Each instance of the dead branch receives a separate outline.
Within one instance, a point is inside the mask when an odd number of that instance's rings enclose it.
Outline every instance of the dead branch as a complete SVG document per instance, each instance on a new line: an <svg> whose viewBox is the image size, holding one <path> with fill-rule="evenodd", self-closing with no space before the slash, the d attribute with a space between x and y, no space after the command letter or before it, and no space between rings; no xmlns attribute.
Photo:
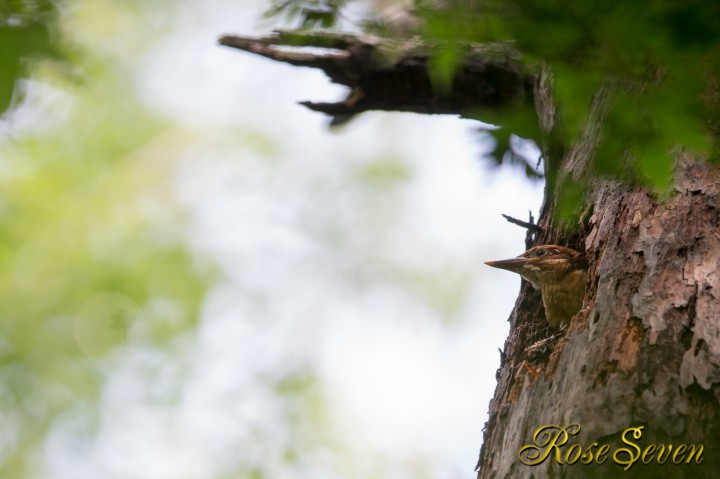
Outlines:
<svg viewBox="0 0 720 479"><path fill-rule="evenodd" d="M219 44L239 49L292 65L317 68L325 72L332 82L348 86L351 90L342 102L300 102L304 106L331 116L334 124L339 124L354 115L370 110L396 111L437 114L455 114L475 118L480 111L532 102L534 77L521 62L521 56L507 44L478 45L469 43L456 45L463 58L448 88L440 88L432 82L428 66L439 45L424 43L417 38L401 40L384 39L379 37L322 31L277 31L270 35L259 37L224 35L219 40Z"/></svg>

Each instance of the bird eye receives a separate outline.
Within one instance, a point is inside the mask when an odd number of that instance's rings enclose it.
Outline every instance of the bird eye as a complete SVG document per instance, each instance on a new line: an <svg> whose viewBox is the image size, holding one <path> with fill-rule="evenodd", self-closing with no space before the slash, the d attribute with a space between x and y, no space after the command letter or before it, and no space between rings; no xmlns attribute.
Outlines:
<svg viewBox="0 0 720 479"><path fill-rule="evenodd" d="M545 255L547 251L545 249L541 249L537 251L536 254L537 257L543 256Z"/></svg>

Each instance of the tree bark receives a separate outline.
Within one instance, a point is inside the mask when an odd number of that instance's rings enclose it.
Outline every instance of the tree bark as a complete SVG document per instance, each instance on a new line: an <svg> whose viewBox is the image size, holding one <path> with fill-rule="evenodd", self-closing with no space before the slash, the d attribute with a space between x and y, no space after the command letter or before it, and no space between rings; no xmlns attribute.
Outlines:
<svg viewBox="0 0 720 479"><path fill-rule="evenodd" d="M270 35L258 38L235 35L222 35L218 41L222 45L239 49L289 64L320 69L326 73L332 82L348 86L351 90L344 101L331 103L301 102L304 106L332 117L332 125L340 125L353 116L369 110L398 111L433 114L458 114L470 117L480 111L494 110L532 103L534 77L521 63L519 53L506 44L475 45L469 43L457 46L465 57L455 73L451 85L444 89L433 85L428 66L432 47L416 39L394 40L368 36L319 31L291 31L279 30ZM306 47L313 47L315 51L307 51Z"/></svg>
<svg viewBox="0 0 720 479"><path fill-rule="evenodd" d="M501 359L496 391L490 406L478 467L478 478L602 478L629 477L720 478L720 321L720 174L716 167L684 151L676 152L676 182L672 197L661 203L644 189L613 180L591 177L587 167L599 137L609 89L599 91L587 126L577 143L567 150L554 139L555 108L552 99L552 75L546 66L533 73L521 63L517 53L505 48L471 47L449 91L440 92L433 88L427 72L430 45L391 44L375 38L333 33L281 32L261 39L224 35L220 43L298 65L322 68L333 81L348 85L352 91L343 103L304 105L337 118L371 109L466 114L477 109L503 109L519 103L534 103L541 128L546 132L544 143L547 184L540 220L541 230L528 237L529 246L554 242L586 252L590 265L584 308L578 313L560 339L544 348L527 349L552 334L545 320L540 295L524 282L510 319L511 327ZM609 444L610 450L603 465L559 464L554 454L537 466L519 453L524 445L532 445L536 429L551 424L564 428L577 423L581 430L557 450L562 463L571 445ZM703 445L701 464L673 464L672 456L663 464L642 465L642 457L627 471L612 458L616 447L631 447L623 442L623 434L629 427L641 427L642 437L625 436L643 449L650 444ZM569 230L556 227L557 192L566 180L583 181L587 188L581 220ZM280 45L322 46L330 50L321 53L291 52L275 48ZM619 463L630 456L620 453Z"/></svg>
<svg viewBox="0 0 720 479"><path fill-rule="evenodd" d="M552 75L545 69L535 89L537 116L548 132L545 153L555 174L549 177L539 224L543 227L533 244L561 243L586 253L590 266L583 310L576 315L562 338L542 355L531 357L532 344L548 336L540 297L525 281L510 320L511 326L498 375L498 384L491 403L478 465L478 479L503 478L613 478L622 473L631 477L720 478L720 224L720 172L717 167L686 151L675 151L675 184L671 197L661 203L644 188L630 186L620 181L591 177L587 170L602 129L602 125L612 93L608 85L597 93L584 133L568 152L552 147L555 112L552 100ZM671 457L660 466L650 453L644 465L641 457L625 472L627 454L620 452L618 462L612 457L617 448L628 448L633 456L638 451L623 441L623 433L630 427L642 427L641 437L624 436L643 450L650 445L703 445L702 463L675 465ZM569 237L556 227L557 191L567 179L583 181L588 188L580 221ZM539 448L553 453L542 463L530 466L527 449L521 462L521 447L535 444L534 433L542 426L551 424L564 428L576 423L581 428L560 448ZM586 446L609 444L608 459L602 464L564 464L571 444ZM539 435L539 443L550 436Z"/></svg>
<svg viewBox="0 0 720 479"><path fill-rule="evenodd" d="M643 426L641 439L633 441L643 448L650 444L703 444L703 462L699 465L644 465L639 462L630 468L630 477L718 478L720 442L720 277L717 270L720 263L720 175L715 167L686 153L680 153L677 165L678 178L673 197L664 205L655 200L642 188L632 188L613 181L597 181L590 198L594 211L585 230L577 236L591 263L584 308L573 320L567 332L546 358L532 366L540 372L536 378L523 363L527 358L526 348L541 336L542 309L537 295L524 285L511 319L511 333L507 340L480 457L478 478L615 477L626 472L610 458L602 465L560 465L552 456L539 465L527 466L518 459L521 446L533 443L533 432L547 423L565 427L576 422L582 428L560 451L565 455L570 444L610 444L612 449L628 446L619 439L626 427ZM545 235L538 243L552 241Z"/></svg>

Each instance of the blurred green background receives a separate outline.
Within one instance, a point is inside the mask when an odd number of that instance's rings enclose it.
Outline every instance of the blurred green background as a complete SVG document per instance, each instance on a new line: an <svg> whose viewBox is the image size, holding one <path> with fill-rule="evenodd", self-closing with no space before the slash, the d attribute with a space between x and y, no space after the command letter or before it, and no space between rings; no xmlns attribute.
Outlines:
<svg viewBox="0 0 720 479"><path fill-rule="evenodd" d="M328 132L324 118L296 105L298 99L333 100L345 95L318 72L282 65L216 46L221 33L263 34L280 24L309 27L365 28L400 36L418 33L445 46L431 63L437 84L450 82L464 41L514 41L530 66L547 60L553 68L559 111L554 141L567 148L580 136L594 96L603 85L614 88L590 173L648 186L660 198L672 193L672 152L682 145L712 160L717 158L720 15L715 2L550 2L543 0L452 2L373 0L129 0L0 0L0 478L59 478L343 478L472 478L487 409L519 277L482 268L483 261L514 256L523 250L524 231L502 221L501 212L522 219L540 206L543 185L525 176L543 176L532 144L510 134L525 134L528 117L513 113L485 119L502 123L502 130L478 132L479 123L452 117L365 113L338 131ZM584 185L572 184L560 209L575 214Z"/></svg>
<svg viewBox="0 0 720 479"><path fill-rule="evenodd" d="M523 247L523 231L504 223L499 213L522 217L539 206L542 185L524 180L521 169L501 167L490 172L479 158L493 147L479 140L471 122L452 118L367 114L339 133L328 133L324 119L295 105L295 100L341 95L320 74L275 64L215 46L221 32L262 33L274 26L262 17L266 1L0 1L0 353L0 477L15 478L431 478L470 477L482 436L482 428L518 279L481 270L482 261L516 255ZM373 2L359 2L355 15L365 15Z"/></svg>
<svg viewBox="0 0 720 479"><path fill-rule="evenodd" d="M0 220L2 224L0 297L0 407L1 477L50 477L42 456L47 440L60 423L71 421L81 437L92 438L102 420L99 408L108 371L118 359L118 349L126 345L167 351L197 325L199 306L214 268L192 256L182 238L183 212L169 197L168 171L172 166L174 148L162 138L170 125L139 103L121 56L137 46L126 45L110 56L87 43L105 27L121 28L113 2L60 3L58 12L50 2L13 1L0 3L0 109L7 110L0 126ZM131 10L120 15L132 26L143 12Z"/></svg>

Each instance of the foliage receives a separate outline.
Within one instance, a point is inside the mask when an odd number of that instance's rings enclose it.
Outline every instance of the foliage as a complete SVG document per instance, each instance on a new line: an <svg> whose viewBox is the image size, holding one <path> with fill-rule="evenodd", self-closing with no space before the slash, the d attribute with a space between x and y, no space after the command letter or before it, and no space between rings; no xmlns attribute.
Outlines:
<svg viewBox="0 0 720 479"><path fill-rule="evenodd" d="M315 27L330 28L335 26L340 15L341 10L348 2L348 0L272 0L271 6L267 11L266 16L271 17L283 15L292 20L299 19L302 28L317 28Z"/></svg>
<svg viewBox="0 0 720 479"><path fill-rule="evenodd" d="M149 115L134 100L123 72L86 55L75 59L84 81L80 88L63 73L56 62L35 61L24 64L22 74L33 74L28 92L54 87L64 93L57 106L34 106L43 112L21 105L9 115L10 133L0 139L0 222L0 394L2 430L0 456L0 477L43 477L39 453L55 423L79 416L89 438L94 433L97 400L108 367L123 348L166 345L195 325L207 277L197 269L181 238L182 219L169 197L164 149L176 139L163 140L168 126ZM0 72L13 71L13 82L21 72L13 69L25 61L24 54L50 50L41 14L25 23L2 27L0 35L37 40L41 43L16 45L18 50L3 47ZM13 115L38 115L24 130L12 127Z"/></svg>
<svg viewBox="0 0 720 479"><path fill-rule="evenodd" d="M671 150L680 145L714 160L719 159L718 140L720 129L720 54L720 4L701 0L646 2L605 1L567 2L540 0L482 0L473 2L417 0L413 13L424 19L423 38L440 44L432 75L438 85L447 86L460 59L456 54L459 42L512 41L523 54L530 69L543 62L551 66L555 80L555 99L559 108L555 135L567 151L580 136L589 118L594 98L602 88L611 88L607 117L593 164L595 173L619 176L644 183L659 193L667 192L672 180ZM527 118L504 116L502 127L517 133L526 128ZM300 12L303 0L286 0L281 10ZM347 3L327 0L328 11L338 12ZM507 141L498 137L500 147L507 146Z"/></svg>
<svg viewBox="0 0 720 479"><path fill-rule="evenodd" d="M49 0L5 0L0 2L0 115L9 108L14 97L18 92L16 86L19 79L27 77L30 58L35 56L60 57L62 53L56 47L53 41L56 19L55 4Z"/></svg>

